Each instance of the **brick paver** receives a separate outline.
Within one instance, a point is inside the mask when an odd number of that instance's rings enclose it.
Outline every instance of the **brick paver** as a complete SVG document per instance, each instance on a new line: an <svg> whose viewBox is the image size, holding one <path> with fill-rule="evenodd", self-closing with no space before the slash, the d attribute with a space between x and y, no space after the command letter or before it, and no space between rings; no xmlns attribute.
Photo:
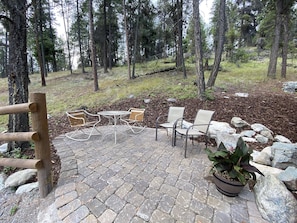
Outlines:
<svg viewBox="0 0 297 223"><path fill-rule="evenodd" d="M62 136L57 137L53 142L61 159L61 172L58 186L53 193L54 201L47 213L56 213L55 219L57 218L62 222L95 222L135 223L140 222L196 223L221 222L225 223L242 222L256 222L267 223L261 216L257 208L253 194L246 188L238 197L232 198L227 197L218 192L213 183L204 178L208 175L210 163L202 148L198 149L197 144L193 146L189 145L188 158L183 158L182 139L178 139L176 147L172 147L170 139L165 132L160 131L158 141L154 140L154 129L147 128L140 134L135 135L128 132L121 126L118 130L117 138L118 143L114 144L113 135L109 134L104 137L96 136L85 142L78 142L72 141ZM113 131L112 126L100 127L103 134Z"/></svg>

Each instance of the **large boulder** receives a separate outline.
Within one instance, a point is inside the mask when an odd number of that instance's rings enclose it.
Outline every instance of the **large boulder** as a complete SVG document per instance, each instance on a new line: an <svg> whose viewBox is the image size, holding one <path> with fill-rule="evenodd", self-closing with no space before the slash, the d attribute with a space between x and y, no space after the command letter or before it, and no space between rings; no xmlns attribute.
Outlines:
<svg viewBox="0 0 297 223"><path fill-rule="evenodd" d="M293 191L297 191L297 168L295 167L287 167L280 175L279 173L278 179L285 183L285 184L289 190Z"/></svg>
<svg viewBox="0 0 297 223"><path fill-rule="evenodd" d="M16 172L12 174L6 179L5 184L5 188L10 187L17 187L26 183L31 179L36 176L37 172L37 170L35 169L26 169L24 170L23 170Z"/></svg>
<svg viewBox="0 0 297 223"><path fill-rule="evenodd" d="M273 158L272 162L272 166L278 168L283 169L283 170L290 166L294 166L297 167L297 158L296 160L297 154L297 146L296 144L292 144L277 142L275 142L271 147L272 156Z"/></svg>
<svg viewBox="0 0 297 223"><path fill-rule="evenodd" d="M264 219L270 222L281 223L297 223L297 201L290 191L289 192L283 182L282 182L272 175L267 175L264 177L259 177L254 189L256 201L259 211Z"/></svg>
<svg viewBox="0 0 297 223"><path fill-rule="evenodd" d="M208 132L210 137L211 138L216 139L218 131L220 133L236 134L236 129L231 127L229 123L225 122L211 121Z"/></svg>
<svg viewBox="0 0 297 223"><path fill-rule="evenodd" d="M30 183L22 185L18 187L15 193L17 194L21 194L25 193L30 192L33 190L38 188L38 182L32 182L34 183Z"/></svg>

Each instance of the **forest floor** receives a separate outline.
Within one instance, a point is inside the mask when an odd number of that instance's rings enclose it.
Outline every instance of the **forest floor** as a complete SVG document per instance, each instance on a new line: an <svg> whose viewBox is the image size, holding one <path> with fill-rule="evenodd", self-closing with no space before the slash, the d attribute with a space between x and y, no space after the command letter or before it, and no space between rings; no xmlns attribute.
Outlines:
<svg viewBox="0 0 297 223"><path fill-rule="evenodd" d="M256 123L260 123L272 130L275 135L279 134L286 137L296 144L297 140L297 118L296 114L297 104L297 97L296 93L290 94L282 91L282 82L275 80L260 85L256 85L247 91L241 92L241 89L232 88L225 92L220 89L216 89L214 93L215 97L214 100L201 101L198 99L193 99L177 100L174 104L167 101L169 97L160 95L157 97L152 97L149 103L145 104L142 97L122 100L112 105L92 108L88 108L89 111L94 112L105 110L127 110L131 107L139 107L146 108L145 115L145 126L154 128L156 118L161 114L167 114L169 106L185 106L185 120L194 119L198 109L207 109L216 111L212 120L226 122L230 123L232 117L236 116L241 118L250 124ZM20 215L27 219L28 206L35 206L31 202L33 196L38 196L38 194L25 196L21 198L7 192L1 192L0 204L3 208L0 214L0 222L4 219L13 219L14 215L9 216L8 212L17 207L16 215ZM50 141L60 135L72 130L68 123L65 115L58 117L50 117L49 122ZM54 183L58 181L60 169L60 160L56 153L56 148L51 147L52 156ZM260 151L268 145L250 144L252 148ZM234 95L239 92L242 93L249 93L248 97L239 97ZM102 125L107 124L102 121ZM35 207L39 205L37 201Z"/></svg>

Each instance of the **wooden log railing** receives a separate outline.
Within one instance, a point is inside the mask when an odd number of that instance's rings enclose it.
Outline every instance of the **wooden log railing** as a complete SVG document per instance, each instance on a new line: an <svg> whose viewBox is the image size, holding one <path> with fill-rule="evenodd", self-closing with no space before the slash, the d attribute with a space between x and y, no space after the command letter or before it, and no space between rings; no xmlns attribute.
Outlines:
<svg viewBox="0 0 297 223"><path fill-rule="evenodd" d="M0 133L0 141L33 141L35 145L35 159L22 159L4 158L0 158L0 166L7 166L33 169L37 169L37 175L39 190L41 197L46 197L51 191L53 187L51 164L51 155L49 139L48 128L47 114L46 101L45 94L41 93L31 93L29 99L30 97L30 102L21 104L11 105L0 107L0 115L12 114L28 112L31 112L32 126L32 132L22 132L4 133Z"/></svg>

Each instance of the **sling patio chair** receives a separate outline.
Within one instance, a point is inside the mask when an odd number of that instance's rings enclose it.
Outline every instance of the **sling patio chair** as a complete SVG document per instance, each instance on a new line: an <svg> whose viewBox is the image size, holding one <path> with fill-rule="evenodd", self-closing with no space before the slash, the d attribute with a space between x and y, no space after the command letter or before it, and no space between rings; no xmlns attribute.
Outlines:
<svg viewBox="0 0 297 223"><path fill-rule="evenodd" d="M168 114L162 115L159 116L156 120L156 128L155 139L157 142L158 134L158 128L161 127L166 129L167 135L168 137L168 132L170 129L173 130L174 125L177 120L181 120L177 124L176 123L177 127L181 125L184 113L185 107L175 107L171 106L170 108L169 106Z"/></svg>
<svg viewBox="0 0 297 223"><path fill-rule="evenodd" d="M185 150L184 156L186 159L187 145L188 138L192 138L192 144L194 138L198 138L200 136L204 136L205 138L205 144L207 148L208 140L208 131L212 117L214 113L214 111L200 109L197 113L195 118L194 123L190 123L186 126L182 126L182 128L177 128L175 125L173 128L173 146L177 145L176 144L176 135L178 134L185 138L184 146Z"/></svg>
<svg viewBox="0 0 297 223"><path fill-rule="evenodd" d="M120 117L120 121L129 127L132 132L136 134L142 132L145 128L143 121L144 121L144 115L145 109L137 108L131 108L128 110L130 113L130 114L128 118L122 117Z"/></svg>
<svg viewBox="0 0 297 223"><path fill-rule="evenodd" d="M67 118L71 127L75 128L75 131L67 133L64 135L68 138L77 141L85 141L90 139L94 132L95 131L101 134L99 130L97 129L97 125L100 123L101 119L100 115L96 114L89 113L88 111L81 109L80 110L68 111L66 112Z"/></svg>

